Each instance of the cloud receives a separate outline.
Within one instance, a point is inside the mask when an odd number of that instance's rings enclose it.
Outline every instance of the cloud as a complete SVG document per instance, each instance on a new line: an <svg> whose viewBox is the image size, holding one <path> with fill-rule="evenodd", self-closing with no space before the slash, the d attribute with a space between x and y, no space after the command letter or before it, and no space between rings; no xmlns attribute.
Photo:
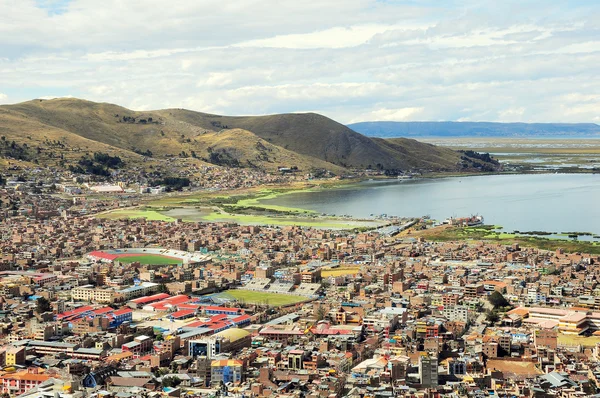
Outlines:
<svg viewBox="0 0 600 398"><path fill-rule="evenodd" d="M49 100L61 98L74 98L74 96L70 95L56 96L50 95L46 95L44 96L40 96L35 99L38 99Z"/></svg>
<svg viewBox="0 0 600 398"><path fill-rule="evenodd" d="M337 48L354 47L365 43L374 36L395 28L395 26L389 25L359 25L351 27L335 27L320 31L307 33L283 35L265 39L254 40L240 43L236 46L243 47L265 47L286 48L299 49L322 48Z"/></svg>
<svg viewBox="0 0 600 398"><path fill-rule="evenodd" d="M600 32L595 22L600 3L550 4L536 0L422 2L346 0L342 8L337 0L285 2L275 0L187 1L150 0L146 2L110 0L22 0L18 2L0 2L0 73L1 101L22 101L55 94L68 94L96 101L111 102L136 109L184 107L204 112L247 115L314 110L343 122L370 120L461 120L586 122L597 120L600 86L597 66L600 62Z"/></svg>
<svg viewBox="0 0 600 398"><path fill-rule="evenodd" d="M371 112L366 115L362 115L360 118L351 120L351 123L359 122L364 121L398 121L413 120L417 117L424 112L424 108L420 107L406 107L408 108L390 109L384 108L375 110Z"/></svg>

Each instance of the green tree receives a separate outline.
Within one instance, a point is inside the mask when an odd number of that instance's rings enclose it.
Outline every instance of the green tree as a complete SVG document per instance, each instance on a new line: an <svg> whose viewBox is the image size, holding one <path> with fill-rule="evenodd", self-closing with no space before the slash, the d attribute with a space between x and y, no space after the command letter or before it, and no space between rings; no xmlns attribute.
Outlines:
<svg viewBox="0 0 600 398"><path fill-rule="evenodd" d="M324 306L320 305L316 310L316 314L315 314L318 321L325 319L327 312Z"/></svg>
<svg viewBox="0 0 600 398"><path fill-rule="evenodd" d="M506 299L500 292L496 291L493 292L493 293L488 296L488 300L494 307L495 308L505 307L510 306L510 303Z"/></svg>
<svg viewBox="0 0 600 398"><path fill-rule="evenodd" d="M498 321L499 320L499 316L497 312L495 311L487 311L486 314L486 320L491 323L494 323Z"/></svg>
<svg viewBox="0 0 600 398"><path fill-rule="evenodd" d="M47 312L51 310L51 306L49 301L44 297L41 297L37 299L36 308L36 312L41 314L42 313Z"/></svg>
<svg viewBox="0 0 600 398"><path fill-rule="evenodd" d="M175 377L166 377L162 379L162 386L165 387L174 387L178 386L181 382L181 380L179 378Z"/></svg>

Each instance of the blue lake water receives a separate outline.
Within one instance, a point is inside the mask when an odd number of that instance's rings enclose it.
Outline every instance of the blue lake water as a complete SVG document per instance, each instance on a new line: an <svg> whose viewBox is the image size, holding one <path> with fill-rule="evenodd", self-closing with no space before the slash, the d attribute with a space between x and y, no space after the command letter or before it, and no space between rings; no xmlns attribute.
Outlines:
<svg viewBox="0 0 600 398"><path fill-rule="evenodd" d="M429 216L440 221L452 216L461 217L478 214L484 216L486 224L502 225L507 232L515 231L586 232L600 234L600 175L586 174L539 174L535 175L495 175L400 181L368 181L348 187L311 192L298 192L263 201L265 203L314 210L321 213L362 217L382 214L411 217Z"/></svg>

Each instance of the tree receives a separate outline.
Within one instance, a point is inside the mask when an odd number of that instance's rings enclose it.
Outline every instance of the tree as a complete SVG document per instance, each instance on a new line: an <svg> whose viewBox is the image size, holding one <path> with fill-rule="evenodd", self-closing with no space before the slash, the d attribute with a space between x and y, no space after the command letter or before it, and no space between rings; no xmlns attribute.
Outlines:
<svg viewBox="0 0 600 398"><path fill-rule="evenodd" d="M486 313L486 320L491 323L494 323L498 321L499 320L499 316L497 312L495 311L489 311L489 309Z"/></svg>
<svg viewBox="0 0 600 398"><path fill-rule="evenodd" d="M179 378L175 377L164 377L162 380L162 386L165 387L175 387L181 383L181 381Z"/></svg>
<svg viewBox="0 0 600 398"><path fill-rule="evenodd" d="M37 299L36 310L36 312L41 314L47 312L51 310L51 306L49 301L44 297L41 297Z"/></svg>
<svg viewBox="0 0 600 398"><path fill-rule="evenodd" d="M510 303L506 299L500 292L496 291L493 292L493 293L488 296L488 300L494 307L495 308L505 307L510 306Z"/></svg>
<svg viewBox="0 0 600 398"><path fill-rule="evenodd" d="M327 312L324 306L320 305L318 306L316 310L316 314L315 314L318 321L325 319Z"/></svg>

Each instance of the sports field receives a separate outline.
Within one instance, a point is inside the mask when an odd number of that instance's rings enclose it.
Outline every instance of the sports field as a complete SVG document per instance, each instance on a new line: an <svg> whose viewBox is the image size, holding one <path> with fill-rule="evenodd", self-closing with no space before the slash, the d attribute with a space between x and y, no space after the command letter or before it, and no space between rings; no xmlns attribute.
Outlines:
<svg viewBox="0 0 600 398"><path fill-rule="evenodd" d="M353 275L358 274L360 271L360 267L338 267L340 268L322 269L321 272L321 276L324 277L329 277L331 276L336 277L336 276Z"/></svg>
<svg viewBox="0 0 600 398"><path fill-rule="evenodd" d="M132 254L119 256L115 260L127 264L134 262L139 262L144 265L160 265L177 264L182 263L182 260L177 258L173 257L164 256L156 254L138 254L140 255Z"/></svg>
<svg viewBox="0 0 600 398"><path fill-rule="evenodd" d="M225 298L230 298L248 304L265 304L271 306L278 306L297 303L307 300L307 297L282 294L278 293L268 293L236 289L225 291L219 294L218 297Z"/></svg>
<svg viewBox="0 0 600 398"><path fill-rule="evenodd" d="M572 346L579 345L586 347L593 347L600 343L600 336L589 336L589 337L574 335L559 333L558 336L558 342L559 346L562 345Z"/></svg>

